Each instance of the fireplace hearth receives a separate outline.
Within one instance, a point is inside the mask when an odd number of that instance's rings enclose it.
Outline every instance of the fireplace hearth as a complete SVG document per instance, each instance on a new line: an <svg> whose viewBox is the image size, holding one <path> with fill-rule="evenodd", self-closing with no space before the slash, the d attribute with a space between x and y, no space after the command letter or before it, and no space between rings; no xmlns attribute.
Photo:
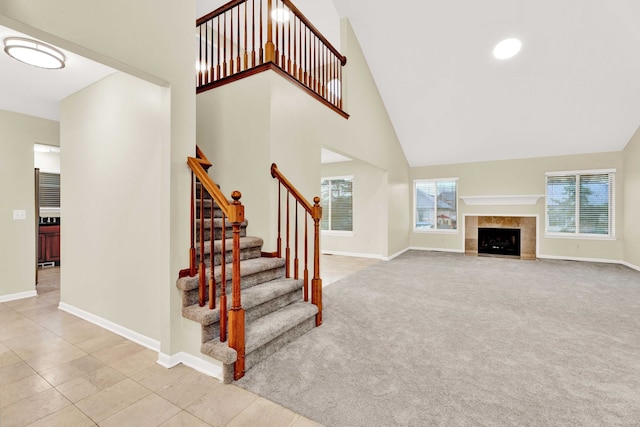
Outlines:
<svg viewBox="0 0 640 427"><path fill-rule="evenodd" d="M484 254L517 256L521 256L520 229L506 228L478 228L478 254Z"/></svg>

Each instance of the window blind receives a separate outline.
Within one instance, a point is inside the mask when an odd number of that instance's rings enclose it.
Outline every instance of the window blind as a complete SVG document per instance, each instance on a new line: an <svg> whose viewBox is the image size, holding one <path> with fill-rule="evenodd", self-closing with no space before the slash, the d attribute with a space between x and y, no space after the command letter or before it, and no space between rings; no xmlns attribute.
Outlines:
<svg viewBox="0 0 640 427"><path fill-rule="evenodd" d="M352 178L348 178L323 178L321 182L321 205L323 209L323 216L320 224L322 230L343 231L353 231L353 187Z"/></svg>
<svg viewBox="0 0 640 427"><path fill-rule="evenodd" d="M39 177L39 207L44 208L60 208L60 174L40 172Z"/></svg>

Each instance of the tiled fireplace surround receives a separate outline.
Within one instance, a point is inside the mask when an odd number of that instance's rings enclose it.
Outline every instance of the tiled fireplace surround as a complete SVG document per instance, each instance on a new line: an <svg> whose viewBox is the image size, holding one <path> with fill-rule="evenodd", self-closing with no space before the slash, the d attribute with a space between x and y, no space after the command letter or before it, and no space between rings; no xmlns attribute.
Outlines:
<svg viewBox="0 0 640 427"><path fill-rule="evenodd" d="M478 228L509 228L521 230L521 254L520 258L531 260L536 259L536 217L522 216L481 216L467 215L465 218L465 254L470 255L478 255Z"/></svg>

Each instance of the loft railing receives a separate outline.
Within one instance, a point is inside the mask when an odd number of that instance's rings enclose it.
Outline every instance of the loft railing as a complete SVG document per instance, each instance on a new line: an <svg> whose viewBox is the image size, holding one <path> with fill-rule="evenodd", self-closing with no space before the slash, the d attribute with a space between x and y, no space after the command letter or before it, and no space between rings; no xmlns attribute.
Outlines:
<svg viewBox="0 0 640 427"><path fill-rule="evenodd" d="M220 342L227 341L227 329L229 347L234 348L238 354L234 369L235 380L241 378L244 374L245 338L245 315L241 303L240 262L240 228L244 218L244 206L240 203L241 193L235 190L231 195L233 202L229 202L207 173L211 163L197 146L196 157L189 157L187 163L192 172L191 195L191 219L190 246L188 275L192 277L198 275L198 300L201 307L208 303L210 309L216 309L216 283L214 271L214 241L216 233L214 209L216 204L221 211L220 232L221 239L220 264L220 294L218 304L220 315ZM232 300L231 307L227 313L226 280L226 221L232 224ZM209 279L207 284L207 274L205 250L206 228L209 232ZM211 210L210 219L205 219L205 208Z"/></svg>
<svg viewBox="0 0 640 427"><path fill-rule="evenodd" d="M284 73L342 115L348 117L342 110L342 68L347 61L289 0L233 0L196 21L196 35L198 42L198 55L196 67L196 85L198 93L228 81L270 68Z"/></svg>
<svg viewBox="0 0 640 427"><path fill-rule="evenodd" d="M278 180L278 215L277 238L277 257L282 257L282 222L283 214L282 209L284 203L285 241L285 274L287 278L291 277L291 269L293 268L293 279L299 279L299 237L300 231L298 207L302 208L302 221L304 225L303 238L304 245L303 254L304 261L303 270L303 284L304 300L309 301L308 236L308 228L309 218L313 223L313 277L311 281L311 303L318 307L318 312L316 316L316 326L320 326L322 322L322 281L320 277L320 221L322 217L322 210L319 197L314 197L314 205L310 204L278 169L274 162L271 167L271 176ZM293 256L291 252L291 229L293 223ZM283 202L282 193L283 187L286 191L286 197ZM295 206L291 209L290 202L292 197Z"/></svg>

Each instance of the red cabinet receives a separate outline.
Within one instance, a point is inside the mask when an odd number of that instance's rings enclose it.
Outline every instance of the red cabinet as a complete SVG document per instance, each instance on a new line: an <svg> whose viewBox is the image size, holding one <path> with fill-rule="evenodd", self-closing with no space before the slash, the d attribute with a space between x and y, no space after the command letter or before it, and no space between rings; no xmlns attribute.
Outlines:
<svg viewBox="0 0 640 427"><path fill-rule="evenodd" d="M60 225L41 225L39 228L38 263L45 263L53 262L59 265L60 259Z"/></svg>

